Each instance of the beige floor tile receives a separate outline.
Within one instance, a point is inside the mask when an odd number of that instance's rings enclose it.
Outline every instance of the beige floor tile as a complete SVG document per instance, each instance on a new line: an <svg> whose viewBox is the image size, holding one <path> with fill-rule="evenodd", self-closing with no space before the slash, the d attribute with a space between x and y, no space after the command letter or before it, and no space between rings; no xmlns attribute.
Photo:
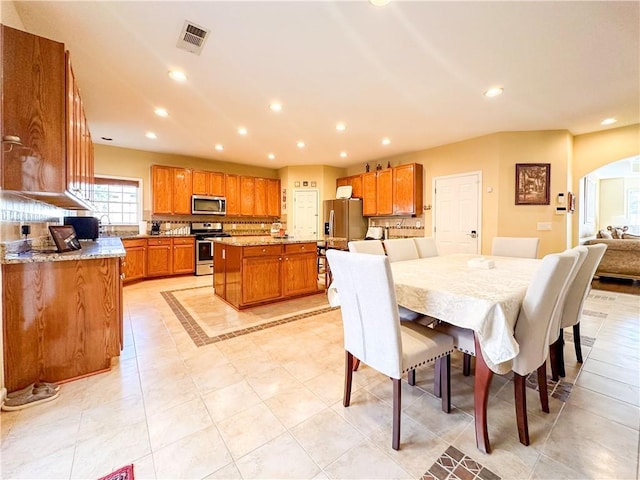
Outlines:
<svg viewBox="0 0 640 480"><path fill-rule="evenodd" d="M244 410L262 403L260 398L246 381L242 381L208 393L203 396L203 400L210 414L214 421L219 422L240 414Z"/></svg>
<svg viewBox="0 0 640 480"><path fill-rule="evenodd" d="M307 388L301 384L285 390L271 397L264 402L286 428L291 428L314 415L327 408L326 404Z"/></svg>
<svg viewBox="0 0 640 480"><path fill-rule="evenodd" d="M597 392L583 388L579 386L574 386L567 402L567 408L578 407L600 416L636 430L640 430L640 408L621 401L616 400Z"/></svg>
<svg viewBox="0 0 640 480"><path fill-rule="evenodd" d="M132 396L121 398L105 404L85 410L82 414L78 436L78 441L84 441L110 430L125 428L129 425L134 423L146 421L146 416L143 401L141 395L132 395Z"/></svg>
<svg viewBox="0 0 640 480"><path fill-rule="evenodd" d="M452 408L450 413L444 413L441 408L441 399L425 393L422 397L403 410L403 413L419 423L432 432L450 443L454 441L467 426L473 422L473 416L470 415L457 408Z"/></svg>
<svg viewBox="0 0 640 480"><path fill-rule="evenodd" d="M167 445L200 430L213 426L213 422L206 407L200 398L198 398L163 411L154 415L148 415L147 420L151 447L153 451L158 450Z"/></svg>
<svg viewBox="0 0 640 480"><path fill-rule="evenodd" d="M145 408L147 415L153 415L195 399L200 397L196 386L190 377L171 377L169 376L164 379L158 379L153 383L147 387L143 388L143 395Z"/></svg>
<svg viewBox="0 0 640 480"><path fill-rule="evenodd" d="M535 468L531 477L531 480L546 480L550 479L565 480L584 480L590 477L585 477L584 473L577 472L568 466L560 463L542 454Z"/></svg>
<svg viewBox="0 0 640 480"><path fill-rule="evenodd" d="M286 432L273 439L236 461L236 465L241 474L243 479L262 479L266 478L289 479L311 478L321 471L320 469L290 433Z"/></svg>
<svg viewBox="0 0 640 480"><path fill-rule="evenodd" d="M347 452L342 456L323 470L330 479L383 479L387 480L396 479L411 479L413 476L403 469L385 453L376 448L367 442L355 447Z"/></svg>
<svg viewBox="0 0 640 480"><path fill-rule="evenodd" d="M603 393L608 396L636 406L640 406L640 388L599 375L588 372L583 370L580 374L576 382L577 385L590 390Z"/></svg>
<svg viewBox="0 0 640 480"><path fill-rule="evenodd" d="M613 367L609 364L600 361L595 359L588 358L583 365L582 371L602 376L623 383L636 387L640 387L640 362L633 368L619 366Z"/></svg>
<svg viewBox="0 0 640 480"><path fill-rule="evenodd" d="M211 480L242 480L242 477L234 462L232 462L213 473L204 479Z"/></svg>
<svg viewBox="0 0 640 480"><path fill-rule="evenodd" d="M365 436L369 436L373 432L382 425L391 425L392 415L392 408L387 404L377 397L364 390L360 390L352 393L349 407L344 407L341 401L331 406L331 409L352 425L361 433Z"/></svg>
<svg viewBox="0 0 640 480"><path fill-rule="evenodd" d="M8 458L4 453L2 456L2 466L0 472L1 479L23 479L27 480L51 478L56 478L65 479L70 478L75 449L75 445L64 448L59 449L48 455L35 455L30 461L17 465L12 461L16 459Z"/></svg>
<svg viewBox="0 0 640 480"><path fill-rule="evenodd" d="M337 370L327 370L322 374L305 382L305 386L313 392L328 405L331 405L343 399L344 377L343 367ZM356 385L352 385L352 393L354 393L360 388Z"/></svg>
<svg viewBox="0 0 640 480"><path fill-rule="evenodd" d="M263 401L299 385L301 383L294 378L291 374L281 367L277 367L266 371L255 372L246 376L246 380Z"/></svg>
<svg viewBox="0 0 640 480"><path fill-rule="evenodd" d="M156 478L155 468L152 453L146 456L139 459L134 462L134 476L136 480L155 480Z"/></svg>

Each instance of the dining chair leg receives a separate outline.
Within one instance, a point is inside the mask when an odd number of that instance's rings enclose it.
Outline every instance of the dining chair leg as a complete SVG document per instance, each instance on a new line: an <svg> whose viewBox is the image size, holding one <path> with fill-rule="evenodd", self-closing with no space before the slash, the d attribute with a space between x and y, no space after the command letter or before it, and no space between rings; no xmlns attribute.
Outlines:
<svg viewBox="0 0 640 480"><path fill-rule="evenodd" d="M434 395L437 397L441 397L441 364L442 358L438 358L435 362L434 381Z"/></svg>
<svg viewBox="0 0 640 480"><path fill-rule="evenodd" d="M475 423L476 443L479 450L487 454L491 453L491 448L488 434L487 417L487 404L490 386L493 377L493 373L484 360L480 344L476 335L474 336L476 357L476 370L474 378L474 413Z"/></svg>
<svg viewBox="0 0 640 480"><path fill-rule="evenodd" d="M557 354L557 372L560 377L565 377L566 375L565 369L564 354L564 347L565 343L564 338L564 332L561 327L559 335L556 356Z"/></svg>
<svg viewBox="0 0 640 480"><path fill-rule="evenodd" d="M401 410L401 386L400 379L392 378L393 386L393 422L392 445L393 450L399 450L400 446L400 432Z"/></svg>
<svg viewBox="0 0 640 480"><path fill-rule="evenodd" d="M442 408L443 412L448 413L451 411L451 393L450 370L450 355L446 355L446 356L439 359L441 362L440 374L441 396Z"/></svg>
<svg viewBox="0 0 640 480"><path fill-rule="evenodd" d="M354 359L353 355L349 352L345 350L345 378L343 402L343 407L348 407L350 404L350 400L352 384L352 378L353 370L352 366Z"/></svg>
<svg viewBox="0 0 640 480"><path fill-rule="evenodd" d="M469 354L465 353L463 355L463 375L466 376L470 376L471 370L471 357L473 357Z"/></svg>
<svg viewBox="0 0 640 480"><path fill-rule="evenodd" d="M537 370L538 387L541 405L543 411L549 414L549 407L548 392L547 383L546 360Z"/></svg>
<svg viewBox="0 0 640 480"><path fill-rule="evenodd" d="M359 367L360 363L360 360L355 357L353 357L352 366L352 371L357 371Z"/></svg>
<svg viewBox="0 0 640 480"><path fill-rule="evenodd" d="M573 330L574 344L576 354L577 362L579 363L583 363L583 360L581 348L580 325L579 321L573 326Z"/></svg>
<svg viewBox="0 0 640 480"><path fill-rule="evenodd" d="M549 350L549 355L551 367L552 377L553 381L558 381L560 376L560 371L564 369L560 367L560 363L564 364L563 356L563 352L562 343L559 337L555 342L550 345Z"/></svg>
<svg viewBox="0 0 640 480"><path fill-rule="evenodd" d="M408 384L411 386L415 386L416 382L415 377L415 369L413 369L408 372Z"/></svg>
<svg viewBox="0 0 640 480"><path fill-rule="evenodd" d="M526 377L518 374L514 372L513 376L514 388L514 394L516 413L517 424L520 443L527 446L530 444L528 428L527 410L526 403Z"/></svg>

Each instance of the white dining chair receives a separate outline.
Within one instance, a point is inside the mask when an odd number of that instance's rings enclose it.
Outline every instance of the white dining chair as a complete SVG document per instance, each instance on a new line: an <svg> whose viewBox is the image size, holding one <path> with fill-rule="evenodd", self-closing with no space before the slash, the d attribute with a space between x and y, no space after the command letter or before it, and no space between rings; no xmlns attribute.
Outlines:
<svg viewBox="0 0 640 480"><path fill-rule="evenodd" d="M551 356L553 377L555 381L565 376L564 359L564 350L563 328L573 327L573 336L577 362L583 363L580 339L580 319L584 303L589 293L594 274L607 248L607 244L596 244L579 247L586 249L586 256L567 292L564 308L561 315L559 336L551 346Z"/></svg>
<svg viewBox="0 0 640 480"><path fill-rule="evenodd" d="M539 238L535 237L494 237L492 244L492 248L491 255L498 256L528 258L537 258L539 242Z"/></svg>
<svg viewBox="0 0 640 480"><path fill-rule="evenodd" d="M419 257L418 250L415 243L412 238L407 238L401 239L388 239L383 241L384 246L386 253L389 258L390 262L394 262L401 261L418 259Z"/></svg>
<svg viewBox="0 0 640 480"><path fill-rule="evenodd" d="M398 450L400 446L401 390L400 378L408 373L410 384L415 384L415 369L441 358L440 381L442 388L442 411L450 412L450 354L453 350L453 340L447 335L413 322L400 322L394 286L389 261L386 256L329 250L327 256L338 292L344 331L345 363L345 376L343 404L347 408L350 403L354 358L358 359L393 380L393 419L392 448Z"/></svg>
<svg viewBox="0 0 640 480"><path fill-rule="evenodd" d="M570 250L559 254L551 254L544 257L540 266L528 287L516 322L514 335L519 347L519 353L513 360L512 365L516 414L520 442L529 446L528 423L526 409L526 378L530 373L537 371L540 400L543 412L549 412L546 376L546 361L549 351L549 337L555 313L561 308L570 277L576 266L579 256L578 252ZM454 340L454 348L475 356L474 331L445 323L436 325L435 330L451 335ZM434 393L438 394L437 385Z"/></svg>
<svg viewBox="0 0 640 480"><path fill-rule="evenodd" d="M417 249L419 258L424 258L438 256L438 252L435 240L433 237L415 237L413 239Z"/></svg>
<svg viewBox="0 0 640 480"><path fill-rule="evenodd" d="M385 255L384 247L381 240L358 240L348 242L348 248L351 252L372 254L381 255Z"/></svg>

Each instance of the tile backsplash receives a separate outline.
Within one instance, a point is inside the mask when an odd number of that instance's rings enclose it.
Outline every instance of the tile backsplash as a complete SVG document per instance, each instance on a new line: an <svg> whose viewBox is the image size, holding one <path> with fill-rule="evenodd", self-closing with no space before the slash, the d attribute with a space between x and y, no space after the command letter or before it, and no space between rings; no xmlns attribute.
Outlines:
<svg viewBox="0 0 640 480"><path fill-rule="evenodd" d="M60 224L64 216L69 214L69 211L56 207L31 199L26 198L9 192L0 192L0 242L5 243L23 239L21 232L21 225L29 225L31 229L29 238L35 241L39 240L44 241L49 238L48 226L53 225Z"/></svg>

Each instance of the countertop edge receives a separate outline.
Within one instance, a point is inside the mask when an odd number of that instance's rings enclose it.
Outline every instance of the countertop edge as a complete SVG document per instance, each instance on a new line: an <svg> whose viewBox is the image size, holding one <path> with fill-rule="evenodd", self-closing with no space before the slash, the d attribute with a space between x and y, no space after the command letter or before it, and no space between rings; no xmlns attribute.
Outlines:
<svg viewBox="0 0 640 480"><path fill-rule="evenodd" d="M88 260L106 258L122 258L126 256L126 251L120 238L114 237L104 237L95 242L91 241L81 241L82 249L68 252L59 252L43 253L36 251L30 251L22 253L7 253L0 260L0 264L16 264L37 263L67 261Z"/></svg>

